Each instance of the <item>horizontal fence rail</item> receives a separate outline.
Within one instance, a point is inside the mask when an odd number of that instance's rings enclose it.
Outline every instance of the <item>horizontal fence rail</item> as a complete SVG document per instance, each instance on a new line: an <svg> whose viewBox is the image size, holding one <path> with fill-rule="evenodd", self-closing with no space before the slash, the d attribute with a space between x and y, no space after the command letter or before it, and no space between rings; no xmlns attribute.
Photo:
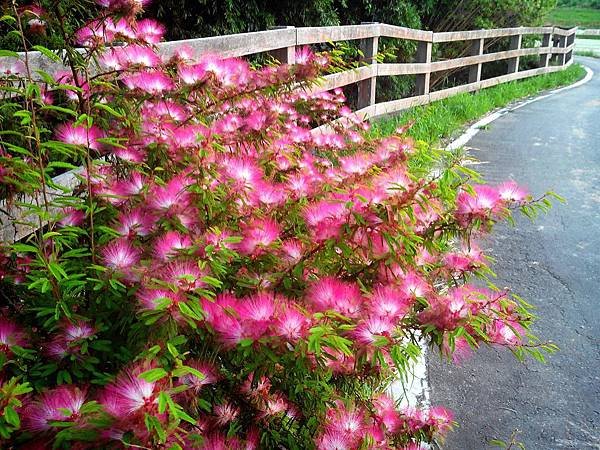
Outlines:
<svg viewBox="0 0 600 450"><path fill-rule="evenodd" d="M167 59L184 45L199 54L216 54L226 57L240 57L267 52L282 63L295 63L296 48L300 46L358 40L365 64L357 68L324 76L318 85L309 88L312 92L329 90L355 84L358 91L356 114L366 120L428 103L462 93L471 92L507 82L562 70L573 63L573 52L577 28L565 29L554 27L525 27L436 33L380 23L368 23L359 25L316 27L277 27L271 30L256 32L159 43L158 52ZM2 201L0 205L0 243L20 240L35 230L25 219L21 208L13 205L9 207ZM416 75L416 96L376 103L377 77L398 75ZM418 44L415 61L403 63L377 63L379 37L414 41ZM469 69L468 83L431 92L431 73L456 69ZM433 45L464 41L468 48L468 56L438 61L432 61ZM31 68L55 74L66 69L62 64L51 61L39 52L29 52L27 56ZM506 61L506 74L482 80L482 64ZM486 39L510 38L509 50L485 53ZM80 170L74 170L61 175L54 180L55 184L73 188L77 183ZM539 56L538 68L519 71L520 57ZM522 48L523 36L540 35L537 47ZM331 124L318 127L312 132L325 132L331 129ZM49 193L50 197L58 195L58 191Z"/></svg>

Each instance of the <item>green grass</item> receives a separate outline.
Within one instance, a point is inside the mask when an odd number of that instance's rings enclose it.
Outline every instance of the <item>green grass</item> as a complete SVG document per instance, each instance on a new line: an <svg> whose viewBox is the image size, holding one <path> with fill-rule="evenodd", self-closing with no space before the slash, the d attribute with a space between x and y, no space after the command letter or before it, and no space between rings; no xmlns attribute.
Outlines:
<svg viewBox="0 0 600 450"><path fill-rule="evenodd" d="M575 53L575 55L579 56L596 58L600 58L600 52L595 52L591 50L576 50Z"/></svg>
<svg viewBox="0 0 600 450"><path fill-rule="evenodd" d="M600 28L600 9L569 7L560 7L551 11L548 15L546 21L549 24L564 27L571 27L578 26L584 28Z"/></svg>
<svg viewBox="0 0 600 450"><path fill-rule="evenodd" d="M382 119L374 122L372 128L372 133L377 136L384 136L392 134L396 128L414 120L414 122L408 132L413 138L424 141L432 145L439 145L452 136L466 125L485 115L492 110L505 106L513 101L537 94L542 91L574 83L585 76L585 69L577 63L563 71L539 76L523 80L506 83L482 90L476 93L461 94L423 106L410 109L402 114Z"/></svg>
<svg viewBox="0 0 600 450"><path fill-rule="evenodd" d="M577 35L577 39L580 40L600 40L600 35Z"/></svg>

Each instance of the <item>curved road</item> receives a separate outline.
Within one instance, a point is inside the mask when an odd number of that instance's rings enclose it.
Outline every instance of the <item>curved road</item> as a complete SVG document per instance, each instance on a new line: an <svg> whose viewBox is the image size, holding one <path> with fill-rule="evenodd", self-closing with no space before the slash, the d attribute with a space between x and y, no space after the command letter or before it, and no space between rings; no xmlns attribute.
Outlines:
<svg viewBox="0 0 600 450"><path fill-rule="evenodd" d="M496 283L500 287L511 286L515 292L538 307L539 319L533 331L544 340L552 339L561 347L561 351L549 357L546 366L530 359L521 365L508 351L482 348L458 368L433 356L429 362L431 401L453 409L461 426L452 433L444 446L446 450L477 450L495 448L488 444L491 439L508 440L515 429L521 430L518 439L530 450L577 449L600 449L600 59L578 58L595 72L594 78L586 84L514 110L492 123L469 142L471 153L483 163L475 167L493 184L511 178L525 185L536 197L551 188L569 201L566 205L557 204L548 215L541 217L533 224L524 218L518 220L515 228L500 225L484 245L496 260L493 267L498 275Z"/></svg>

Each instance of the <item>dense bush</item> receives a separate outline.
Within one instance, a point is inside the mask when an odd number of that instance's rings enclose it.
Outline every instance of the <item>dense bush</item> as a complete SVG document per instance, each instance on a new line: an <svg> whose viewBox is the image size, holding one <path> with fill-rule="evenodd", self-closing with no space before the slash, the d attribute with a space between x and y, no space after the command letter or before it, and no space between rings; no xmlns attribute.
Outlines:
<svg viewBox="0 0 600 450"><path fill-rule="evenodd" d="M2 78L0 179L5 212L21 211L12 224L32 231L23 241L2 244L0 290L4 305L0 322L0 436L3 448L324 448L421 448L419 444L443 436L452 426L452 415L443 408L402 408L386 393L391 380L408 377L410 365L420 352L420 338L450 358L487 343L507 347L520 357L528 353L538 358L553 346L537 342L527 331L533 319L530 306L509 292L468 280L489 275L488 262L475 240L518 207L529 216L548 206L547 198L536 202L512 181L494 188L480 183L475 173L460 166L462 155L432 150L399 134L378 140L366 138L367 124L352 116L339 92L309 93L313 81L329 58L302 48L294 65L252 69L243 60L196 55L184 46L172 55L159 55L154 46L166 31L156 21L135 19L145 1L101 0L102 15L76 32L74 40L85 52L66 47L65 61L71 70L51 76L30 66L28 58L6 52ZM40 13L42 19L59 25L70 43L61 5L52 14ZM70 169L76 174L75 188L58 185L51 177ZM3 17L27 48L22 20ZM330 132L312 132L310 128L342 117Z"/></svg>

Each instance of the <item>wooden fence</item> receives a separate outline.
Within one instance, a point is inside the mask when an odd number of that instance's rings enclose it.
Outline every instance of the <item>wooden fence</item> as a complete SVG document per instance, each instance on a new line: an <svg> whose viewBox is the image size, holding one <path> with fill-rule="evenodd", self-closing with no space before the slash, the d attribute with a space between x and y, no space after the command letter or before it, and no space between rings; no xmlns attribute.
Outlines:
<svg viewBox="0 0 600 450"><path fill-rule="evenodd" d="M161 54L168 57L185 44L198 54L209 53L232 57L268 52L283 63L294 63L297 47L314 44L358 40L366 63L358 68L326 76L314 90L328 90L356 83L358 87L358 116L368 119L438 100L460 93L473 91L510 81L562 70L572 63L576 29L566 30L554 27L513 28L436 33L377 23L369 23L360 25L298 28L294 27L282 27L266 31L161 43L158 47ZM376 104L377 77L415 74L417 95ZM5 203L0 201L0 242L13 242L23 238L35 230L36 226L26 221L21 208L14 206L7 209ZM379 38L391 38L417 41L416 61L408 63L376 63ZM467 84L431 92L431 73L468 67L469 75ZM467 44L470 54L460 58L432 61L432 48L436 43L463 42ZM62 65L52 62L38 52L30 52L27 57L31 66L52 73L65 69ZM507 74L482 80L482 65L495 61L506 61ZM510 38L510 50L485 54L486 41L500 38ZM54 180L57 185L73 188L77 182L78 169L61 175ZM539 57L538 68L519 71L520 58L533 55ZM523 35L539 35L538 46L530 48L522 48ZM56 189L47 193L52 199L63 192ZM314 131L321 131L328 125Z"/></svg>
<svg viewBox="0 0 600 450"><path fill-rule="evenodd" d="M358 87L358 109L356 113L364 118L372 118L445 98L463 92L469 92L506 82L561 70L572 64L576 28L566 30L555 27L526 27L437 33L378 23L368 23L360 25L317 27L281 27L266 31L163 43L159 45L160 52L167 56L173 54L178 47L184 44L201 53L216 53L228 56L241 56L269 52L282 63L294 63L296 47L308 45L358 40L366 64L358 68L325 76L323 82L314 90L328 90L356 83ZM416 75L416 96L376 104L377 77L396 75ZM417 42L416 61L404 63L376 63L379 38L393 38ZM431 92L431 73L469 67L468 84ZM469 47L470 54L464 57L437 61L432 61L432 50L434 43L463 42ZM483 80L481 76L483 64L496 61L506 61L506 74ZM510 50L485 54L486 42L500 38L510 38ZM520 58L533 55L539 57L538 68L519 71ZM530 48L522 48L523 36L539 35L538 45Z"/></svg>

